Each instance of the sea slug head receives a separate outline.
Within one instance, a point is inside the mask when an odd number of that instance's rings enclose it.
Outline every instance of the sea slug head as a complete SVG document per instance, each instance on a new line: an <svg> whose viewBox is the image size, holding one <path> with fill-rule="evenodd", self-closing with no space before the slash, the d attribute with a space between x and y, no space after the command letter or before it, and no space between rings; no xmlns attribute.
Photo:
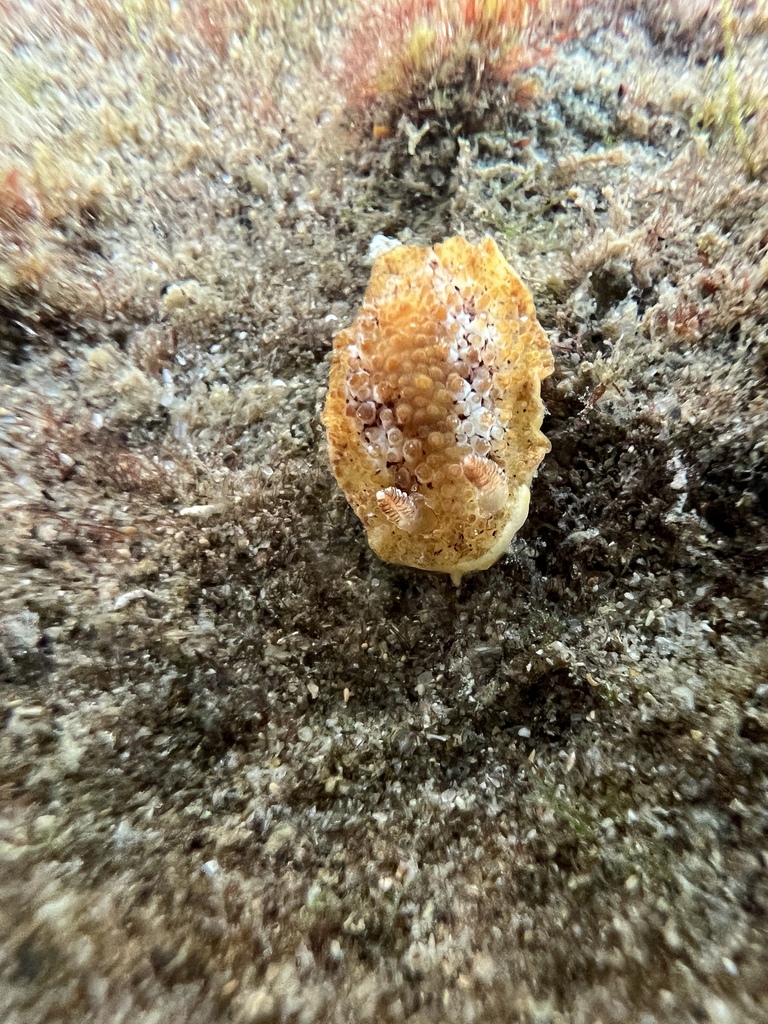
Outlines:
<svg viewBox="0 0 768 1024"><path fill-rule="evenodd" d="M359 317L335 338L328 396L323 414L334 475L366 530L371 548L385 561L449 574L457 584L465 572L488 568L504 553L527 517L532 477L550 446L540 429L544 413L539 384L554 369L550 344L536 317L531 295L489 237L476 247L458 236L432 247L399 246L376 257Z"/></svg>

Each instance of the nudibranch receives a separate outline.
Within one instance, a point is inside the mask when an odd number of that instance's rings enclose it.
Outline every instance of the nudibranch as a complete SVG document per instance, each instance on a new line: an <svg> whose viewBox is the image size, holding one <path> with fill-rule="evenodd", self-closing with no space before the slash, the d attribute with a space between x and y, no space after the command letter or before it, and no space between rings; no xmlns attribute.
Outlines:
<svg viewBox="0 0 768 1024"><path fill-rule="evenodd" d="M540 429L544 414L540 384L554 369L549 340L537 320L531 295L489 236L476 247L458 235L432 247L398 246L377 256L358 318L335 337L328 394L323 415L334 476L366 530L371 548L384 561L450 574L456 584L466 572L488 568L504 554L528 515L531 480L550 445Z"/></svg>

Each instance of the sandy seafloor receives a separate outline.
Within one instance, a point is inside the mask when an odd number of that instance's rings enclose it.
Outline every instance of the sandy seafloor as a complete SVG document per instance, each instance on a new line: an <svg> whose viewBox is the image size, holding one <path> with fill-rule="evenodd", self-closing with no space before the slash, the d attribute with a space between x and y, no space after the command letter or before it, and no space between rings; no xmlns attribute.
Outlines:
<svg viewBox="0 0 768 1024"><path fill-rule="evenodd" d="M0 138L0 1019L6 1024L77 1022L525 1022L529 1024L758 1024L768 1020L768 393L768 97L765 6L738 3L724 39L725 4L675 3L589 15L553 40L537 64L468 119L451 106L373 139L370 110L350 110L343 93L345 41L357 14L333 4L271 4L47 3L3 3ZM369 272L368 245L377 232L414 244L491 234L529 286L555 351L556 372L543 386L551 451L534 482L530 515L507 559L461 582L379 563L331 476L320 418L333 333L355 317Z"/></svg>

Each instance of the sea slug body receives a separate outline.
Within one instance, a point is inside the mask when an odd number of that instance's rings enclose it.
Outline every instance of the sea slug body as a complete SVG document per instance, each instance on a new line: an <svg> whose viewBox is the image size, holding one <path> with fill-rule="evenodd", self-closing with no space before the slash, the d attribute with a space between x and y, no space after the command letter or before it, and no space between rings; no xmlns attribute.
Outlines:
<svg viewBox="0 0 768 1024"><path fill-rule="evenodd" d="M489 237L476 246L457 236L433 247L399 246L377 256L358 319L335 338L328 396L323 415L333 473L365 529L372 549L387 562L449 573L456 584L466 572L488 568L502 556L527 517L532 477L551 445L540 430L544 413L539 384L554 368L549 340L537 320L531 295Z"/></svg>

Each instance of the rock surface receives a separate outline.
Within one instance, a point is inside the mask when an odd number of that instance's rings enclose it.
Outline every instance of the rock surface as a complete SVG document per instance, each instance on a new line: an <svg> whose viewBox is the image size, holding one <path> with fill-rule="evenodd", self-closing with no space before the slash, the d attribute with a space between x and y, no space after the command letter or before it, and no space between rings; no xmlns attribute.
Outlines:
<svg viewBox="0 0 768 1024"><path fill-rule="evenodd" d="M554 42L545 61L490 98L485 121L458 135L448 121L401 121L391 136L349 121L339 84L343 36L355 14L331 4L262 4L261 22L242 24L247 4L181 5L164 23L153 6L91 3L4 7L0 191L0 697L0 1017L15 1024L69 1021L185 1022L475 1021L759 1024L768 1020L768 558L768 214L765 23L754 3L725 49L715 5L660 5L646 16L609 14ZM532 486L531 513L508 558L461 583L378 562L331 475L320 421L333 335L353 319L368 278L367 247L376 233L425 246L460 233L476 242L489 233L525 279L555 350L556 371L542 387L552 448Z"/></svg>

